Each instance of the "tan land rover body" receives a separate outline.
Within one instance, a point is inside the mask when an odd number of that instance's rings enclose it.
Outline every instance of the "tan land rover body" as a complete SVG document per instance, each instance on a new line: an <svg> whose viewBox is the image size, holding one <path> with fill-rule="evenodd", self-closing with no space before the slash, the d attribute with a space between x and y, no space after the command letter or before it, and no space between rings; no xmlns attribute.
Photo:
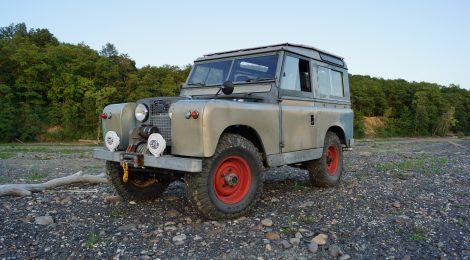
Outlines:
<svg viewBox="0 0 470 260"><path fill-rule="evenodd" d="M343 150L349 150L353 144L353 113L351 109L347 67L343 58L308 46L287 43L283 44L209 54L197 59L179 97L158 97L142 99L134 103L114 104L105 107L102 115L105 149L94 149L93 157L106 160L107 172L118 193L124 198L135 200L151 199L160 195L172 180L184 178L187 196L192 205L204 216L211 219L234 218L245 214L252 208L262 191L265 168L287 165L308 169L312 184L316 186L333 186L339 183L343 170Z"/></svg>

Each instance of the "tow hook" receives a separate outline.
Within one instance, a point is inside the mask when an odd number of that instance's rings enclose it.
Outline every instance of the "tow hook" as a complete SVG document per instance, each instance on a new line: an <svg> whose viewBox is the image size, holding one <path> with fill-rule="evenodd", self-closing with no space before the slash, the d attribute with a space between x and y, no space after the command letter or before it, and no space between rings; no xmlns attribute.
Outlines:
<svg viewBox="0 0 470 260"><path fill-rule="evenodd" d="M128 163L126 162L121 162L121 167L122 165L123 171L124 173L122 178L124 183L127 183L128 181Z"/></svg>

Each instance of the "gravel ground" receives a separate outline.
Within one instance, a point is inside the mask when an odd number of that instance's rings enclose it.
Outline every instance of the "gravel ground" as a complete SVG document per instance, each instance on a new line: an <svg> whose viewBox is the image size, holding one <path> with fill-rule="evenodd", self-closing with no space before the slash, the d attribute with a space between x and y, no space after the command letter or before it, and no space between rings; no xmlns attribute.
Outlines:
<svg viewBox="0 0 470 260"><path fill-rule="evenodd" d="M184 198L184 184L174 181L161 199L146 203L120 202L109 185L71 186L23 197L0 197L0 259L30 258L47 259L81 258L200 259L232 259L237 258L260 259L318 259L322 258L357 259L428 259L433 258L456 259L470 259L470 140L456 139L399 139L382 141L374 140L359 142L352 152L345 152L345 171L341 185L335 188L323 189L310 187L306 171L288 167L272 169L267 172L264 196L249 215L236 220L224 221L207 221L199 217ZM39 182L81 171L97 174L104 171L103 162L91 158L90 145L0 145L0 183Z"/></svg>

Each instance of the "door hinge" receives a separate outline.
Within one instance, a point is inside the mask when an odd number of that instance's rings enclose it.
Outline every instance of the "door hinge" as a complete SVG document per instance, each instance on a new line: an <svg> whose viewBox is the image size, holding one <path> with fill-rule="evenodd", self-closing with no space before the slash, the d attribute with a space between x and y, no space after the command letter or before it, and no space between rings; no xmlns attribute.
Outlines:
<svg viewBox="0 0 470 260"><path fill-rule="evenodd" d="M285 146L285 145L282 141L280 144L280 148L284 148Z"/></svg>

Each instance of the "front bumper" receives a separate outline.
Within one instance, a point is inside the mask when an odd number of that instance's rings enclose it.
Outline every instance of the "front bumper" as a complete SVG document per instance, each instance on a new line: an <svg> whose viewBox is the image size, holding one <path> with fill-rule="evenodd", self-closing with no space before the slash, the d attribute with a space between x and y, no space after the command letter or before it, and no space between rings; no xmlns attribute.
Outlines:
<svg viewBox="0 0 470 260"><path fill-rule="evenodd" d="M151 167L156 168L173 170L187 172L202 172L202 159L190 158L178 157L170 155L166 155L159 157L155 157L151 155L144 155L144 160L143 165L146 167ZM121 162L121 154L125 152L112 152L107 150L103 148L95 148L93 151L93 158L106 160L108 161Z"/></svg>

